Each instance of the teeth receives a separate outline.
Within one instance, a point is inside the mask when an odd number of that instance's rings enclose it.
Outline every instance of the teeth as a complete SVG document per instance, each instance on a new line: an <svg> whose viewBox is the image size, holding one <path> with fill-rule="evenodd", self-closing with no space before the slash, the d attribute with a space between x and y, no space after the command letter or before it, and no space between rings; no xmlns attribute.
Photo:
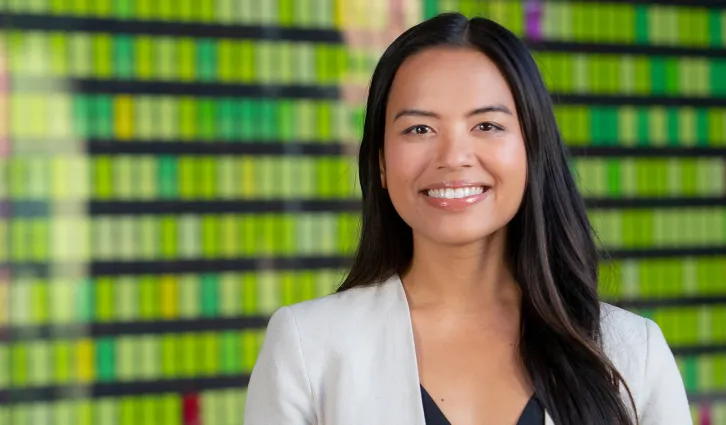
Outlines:
<svg viewBox="0 0 726 425"><path fill-rule="evenodd" d="M451 199L462 198L466 197L480 194L484 192L484 187L467 187L465 188L458 188L432 189L427 191L428 196L435 198L446 198Z"/></svg>

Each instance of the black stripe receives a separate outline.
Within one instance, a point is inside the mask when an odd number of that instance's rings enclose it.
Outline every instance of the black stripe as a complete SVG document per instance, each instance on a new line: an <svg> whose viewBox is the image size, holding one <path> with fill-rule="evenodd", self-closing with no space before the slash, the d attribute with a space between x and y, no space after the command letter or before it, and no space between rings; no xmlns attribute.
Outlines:
<svg viewBox="0 0 726 425"><path fill-rule="evenodd" d="M586 198L585 201L588 208L593 209L641 209L664 208L684 208L707 207L719 207L726 206L726 197L663 197L659 198Z"/></svg>
<svg viewBox="0 0 726 425"><path fill-rule="evenodd" d="M552 96L554 102L559 105L566 104L577 105L600 106L623 106L621 105L644 106L681 107L688 106L706 108L714 108L726 106L726 98L704 97L672 96L664 96L655 94L646 96L612 95L575 94L553 93Z"/></svg>
<svg viewBox="0 0 726 425"><path fill-rule="evenodd" d="M342 34L338 30L330 29L296 28L256 25L210 23L188 23L151 20L123 20L99 18L41 15L3 12L0 15L4 29L42 30L55 31L130 34L134 34L204 38L230 38L304 42L314 42L336 44L342 43Z"/></svg>
<svg viewBox="0 0 726 425"><path fill-rule="evenodd" d="M722 391L718 392L712 391L714 392L699 392L697 393L689 392L687 396L689 402L692 406L695 403L710 405L726 403L726 391Z"/></svg>
<svg viewBox="0 0 726 425"><path fill-rule="evenodd" d="M157 261L95 261L90 264L90 276L105 276L139 274L152 274L215 273L242 271L275 270L315 270L348 268L351 263L351 258L339 256L329 256L327 257L312 257L240 258L220 260L203 260L199 259L191 260Z"/></svg>
<svg viewBox="0 0 726 425"><path fill-rule="evenodd" d="M92 201L89 205L89 211L91 215L136 215L159 214L179 214L184 213L207 214L258 213L307 212L331 212L335 213L354 212L360 212L361 208L360 200L354 199L308 200L261 200L260 199L226 201L222 200L210 201L134 201L130 202L118 201Z"/></svg>
<svg viewBox="0 0 726 425"><path fill-rule="evenodd" d="M671 350L675 356L696 356L711 355L726 354L726 344L703 344L705 345L681 346L671 346Z"/></svg>
<svg viewBox="0 0 726 425"><path fill-rule="evenodd" d="M659 5L676 6L701 7L712 8L726 8L726 0L609 0L610 3L645 4ZM599 3L603 0L584 0L584 2L590 2ZM572 3L572 0L553 0L568 3Z"/></svg>
<svg viewBox="0 0 726 425"><path fill-rule="evenodd" d="M332 141L323 141L311 143L272 141L250 141L206 142L198 140L183 142L174 141L166 142L156 142L135 140L123 141L112 141L90 140L86 143L88 153L92 155L227 155L296 155L319 156L337 156L349 154L357 154L358 144L349 144Z"/></svg>
<svg viewBox="0 0 726 425"><path fill-rule="evenodd" d="M712 158L722 156L726 159L726 147L697 147L675 146L623 146L620 142L608 144L607 146L567 146L571 156L576 157L603 157L610 158L633 157L651 157L655 158L672 157L707 157Z"/></svg>
<svg viewBox="0 0 726 425"><path fill-rule="evenodd" d="M281 212L310 212L359 213L362 207L360 200L356 199L304 200L276 200L246 199L244 200L185 201L172 200L168 201L90 201L89 206L89 215L135 215L191 213L200 214L217 214ZM585 198L588 209L633 209L719 207L726 206L726 197L689 197L665 198ZM30 213L32 209L41 213L46 210L39 207L33 209L31 204L20 208L26 214L17 214L24 216L39 215Z"/></svg>
<svg viewBox="0 0 726 425"><path fill-rule="evenodd" d="M162 142L139 140L106 140L90 139L86 143L88 153L92 155L257 155L303 155L314 156L357 155L359 147L358 143L344 143L337 141L322 141L310 143L298 142L241 140L227 141L205 141L199 140ZM726 158L726 147L649 146L625 146L619 141L602 146L568 146L569 154L574 157L715 157L722 156ZM40 146L46 142L28 139L15 139L19 144Z"/></svg>
<svg viewBox="0 0 726 425"><path fill-rule="evenodd" d="M271 270L301 270L346 269L351 265L352 258L347 256L317 256L316 257L252 257L228 259L208 260L201 259L164 261L160 260L142 261L137 260L127 261L95 261L80 266L88 266L91 277L125 275L150 275L196 273L211 273ZM726 256L726 246L702 246L698 247L624 249L613 249L600 253L603 260L696 257L713 257ZM28 262L13 262L11 263L1 263L0 266L9 266L14 276L22 276L39 277L48 276L50 266L46 263Z"/></svg>
<svg viewBox="0 0 726 425"><path fill-rule="evenodd" d="M264 329L267 325L269 317L263 316L248 316L244 317L218 317L191 319L95 323L24 326L0 327L0 341L11 342L40 339L56 339L95 338L124 335L169 334L212 331L238 331L248 329Z"/></svg>
<svg viewBox="0 0 726 425"><path fill-rule="evenodd" d="M644 259L690 257L714 257L726 255L726 246L702 246L698 247L657 248L627 249L612 249L605 252L601 252L601 257L603 260L626 259Z"/></svg>
<svg viewBox="0 0 726 425"><path fill-rule="evenodd" d="M620 299L604 300L607 302L619 307L630 310L677 307L682 307L697 306L701 307L722 305L726 306L726 294L706 296L704 295L698 296L682 296L670 298L663 297L661 298L650 298L630 299L626 298Z"/></svg>
<svg viewBox="0 0 726 425"><path fill-rule="evenodd" d="M110 397L134 396L142 394L148 395L172 393L176 394L197 393L202 391L241 388L247 387L249 380L249 375L237 375L160 380L102 383L96 383L87 386L79 385L36 387L6 390L0 390L0 405L28 402L55 401L68 399Z"/></svg>
<svg viewBox="0 0 726 425"><path fill-rule="evenodd" d="M333 86L311 85L306 86L263 84L240 84L187 82L152 81L112 80L90 79L67 79L67 86L48 79L32 77L14 77L13 79L24 92L52 93L61 90L70 90L81 93L92 94L172 95L177 96L220 97L278 98L293 99L340 99L339 87Z"/></svg>
<svg viewBox="0 0 726 425"><path fill-rule="evenodd" d="M93 94L133 94L217 97L286 98L299 99L307 98L316 99L340 99L340 89L336 86L309 85L305 86L285 85L217 83L153 81L112 80L92 79L68 79L68 86L77 92ZM625 105L644 106L662 106L681 107L685 106L702 107L726 107L726 98L651 95L647 96L572 94L553 93L552 98L556 104L619 106ZM48 79L33 77L13 77L24 92L37 92L46 93L67 89Z"/></svg>
<svg viewBox="0 0 726 425"><path fill-rule="evenodd" d="M596 54L627 55L658 56L690 57L726 58L726 49L722 48L711 48L682 46L631 44L591 43L583 42L535 40L527 39L526 43L531 50L537 52L550 52Z"/></svg>

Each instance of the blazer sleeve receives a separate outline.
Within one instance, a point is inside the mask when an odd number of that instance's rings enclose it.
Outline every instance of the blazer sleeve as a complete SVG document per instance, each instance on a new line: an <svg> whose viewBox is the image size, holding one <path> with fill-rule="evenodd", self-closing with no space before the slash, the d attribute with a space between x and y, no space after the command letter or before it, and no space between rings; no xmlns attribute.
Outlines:
<svg viewBox="0 0 726 425"><path fill-rule="evenodd" d="M297 324L290 307L283 307L274 313L269 321L260 353L252 371L248 387L244 415L244 425L312 425L316 423L311 387L305 364Z"/></svg>
<svg viewBox="0 0 726 425"><path fill-rule="evenodd" d="M640 425L692 425L693 422L683 381L674 357L659 326L651 320L646 320L647 344L647 353L645 365L645 374L643 384L643 398L639 414L640 420Z"/></svg>

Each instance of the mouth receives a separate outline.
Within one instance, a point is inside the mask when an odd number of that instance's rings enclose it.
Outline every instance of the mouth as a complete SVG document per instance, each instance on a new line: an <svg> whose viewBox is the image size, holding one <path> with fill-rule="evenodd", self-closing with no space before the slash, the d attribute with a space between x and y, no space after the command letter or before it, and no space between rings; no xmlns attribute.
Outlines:
<svg viewBox="0 0 726 425"><path fill-rule="evenodd" d="M480 195L490 190L490 186L483 185L481 186L451 187L443 188L426 189L421 191L422 194L431 198L440 199L462 199L474 196Z"/></svg>

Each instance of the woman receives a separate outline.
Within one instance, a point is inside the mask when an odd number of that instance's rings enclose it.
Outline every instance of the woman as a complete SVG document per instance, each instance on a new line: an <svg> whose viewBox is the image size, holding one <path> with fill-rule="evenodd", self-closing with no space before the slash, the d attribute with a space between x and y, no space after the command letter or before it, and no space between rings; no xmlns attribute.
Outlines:
<svg viewBox="0 0 726 425"><path fill-rule="evenodd" d="M582 200L570 173L548 93L525 45L506 29L489 20L446 13L409 29L386 50L375 70L369 94L359 165L363 199L362 235L352 269L336 294L280 309L271 318L263 346L249 382L245 425L410 425L433 424L684 425L691 423L688 402L676 363L657 324L597 300L598 254Z"/></svg>

